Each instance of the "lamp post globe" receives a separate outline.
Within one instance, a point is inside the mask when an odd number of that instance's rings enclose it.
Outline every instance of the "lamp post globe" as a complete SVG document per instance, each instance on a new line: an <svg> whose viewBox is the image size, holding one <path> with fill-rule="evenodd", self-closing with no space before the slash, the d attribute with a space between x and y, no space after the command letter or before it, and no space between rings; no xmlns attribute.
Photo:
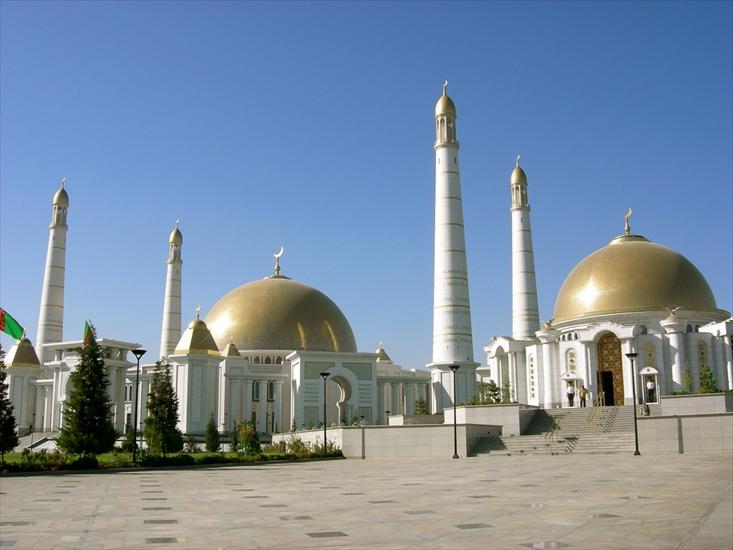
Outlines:
<svg viewBox="0 0 733 550"><path fill-rule="evenodd" d="M457 451L457 418L456 416L457 398L456 371L461 367L458 365L451 365L450 368L453 374L453 424L454 446L454 453L452 457L454 460L459 458Z"/></svg>
<svg viewBox="0 0 733 550"><path fill-rule="evenodd" d="M147 351L139 348L131 351L137 360L135 386L135 392L133 430L133 451L132 462L134 466L136 464L137 450L138 443L137 438L138 411L139 405L138 401L139 395L139 383L140 361L141 358Z"/></svg>
<svg viewBox="0 0 733 550"><path fill-rule="evenodd" d="M635 450L634 455L637 456L641 454L639 450L638 436L637 415L637 403L635 387L635 380L634 363L635 359L639 354L635 352L631 352L625 354L631 363L632 396L633 402L634 433L635 437Z"/></svg>

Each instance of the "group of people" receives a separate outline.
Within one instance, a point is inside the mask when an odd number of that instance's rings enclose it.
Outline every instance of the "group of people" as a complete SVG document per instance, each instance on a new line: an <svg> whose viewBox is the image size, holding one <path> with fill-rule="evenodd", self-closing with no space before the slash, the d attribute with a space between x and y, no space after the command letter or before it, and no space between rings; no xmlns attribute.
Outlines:
<svg viewBox="0 0 733 550"><path fill-rule="evenodd" d="M653 379L649 377L646 383L646 402L654 402L656 395L656 385ZM574 407L576 391L574 383L570 382L567 386L567 397L569 406ZM586 401L589 391L582 384L577 392L579 399L579 407L586 407Z"/></svg>
<svg viewBox="0 0 733 550"><path fill-rule="evenodd" d="M582 384L579 390L578 389L579 405L581 407L586 407L586 402L587 396L589 392ZM568 384L567 391L567 396L570 408L574 406L574 401L576 392L574 384L570 383L572 384Z"/></svg>

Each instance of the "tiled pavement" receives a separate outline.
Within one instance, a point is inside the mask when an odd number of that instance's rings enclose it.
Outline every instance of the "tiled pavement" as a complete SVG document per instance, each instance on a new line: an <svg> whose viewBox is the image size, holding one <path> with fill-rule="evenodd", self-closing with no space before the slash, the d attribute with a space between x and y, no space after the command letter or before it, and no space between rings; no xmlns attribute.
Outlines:
<svg viewBox="0 0 733 550"><path fill-rule="evenodd" d="M599 456L497 456L462 459L372 459L181 470L146 470L120 473L68 474L0 478L0 549L94 549L131 548L156 549L337 548L436 548L527 549L554 548L607 550L680 548L713 550L733 548L733 461L729 455Z"/></svg>

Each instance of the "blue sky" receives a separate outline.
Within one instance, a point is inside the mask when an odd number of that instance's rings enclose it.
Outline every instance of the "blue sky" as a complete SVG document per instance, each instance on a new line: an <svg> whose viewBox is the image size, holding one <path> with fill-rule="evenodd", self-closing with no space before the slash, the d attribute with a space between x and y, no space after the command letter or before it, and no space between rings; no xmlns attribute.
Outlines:
<svg viewBox="0 0 733 550"><path fill-rule="evenodd" d="M360 351L372 351L381 339L394 360L406 367L421 367L431 360L433 220L433 108L444 78L457 105L475 354L483 362L482 348L492 335L511 333L510 233L508 174L519 151L528 177L542 320L551 318L556 292L573 265L623 231L623 213L633 207L632 229L687 256L705 275L721 308L732 309L732 11L730 2L451 2L337 3L1 2L0 13L0 303L35 337L52 196L63 175L70 195L66 290L65 339L80 338L85 317L93 319L101 336L139 342L157 356L162 309L167 237L177 217L184 235L184 319L191 319L198 304L204 313L230 289L271 273L273 253L284 243L283 273L321 289L339 305L352 324Z"/></svg>

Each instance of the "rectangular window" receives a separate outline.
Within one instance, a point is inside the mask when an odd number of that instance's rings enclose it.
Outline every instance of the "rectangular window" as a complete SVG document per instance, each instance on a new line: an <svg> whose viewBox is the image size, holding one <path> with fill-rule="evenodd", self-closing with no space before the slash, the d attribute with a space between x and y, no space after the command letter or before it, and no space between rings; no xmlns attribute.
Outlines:
<svg viewBox="0 0 733 550"><path fill-rule="evenodd" d="M252 390L252 395L253 401L259 401L259 383L260 382L256 381L253 383Z"/></svg>
<svg viewBox="0 0 733 550"><path fill-rule="evenodd" d="M274 401L275 386L274 382L268 382L267 387L267 399L270 401Z"/></svg>

